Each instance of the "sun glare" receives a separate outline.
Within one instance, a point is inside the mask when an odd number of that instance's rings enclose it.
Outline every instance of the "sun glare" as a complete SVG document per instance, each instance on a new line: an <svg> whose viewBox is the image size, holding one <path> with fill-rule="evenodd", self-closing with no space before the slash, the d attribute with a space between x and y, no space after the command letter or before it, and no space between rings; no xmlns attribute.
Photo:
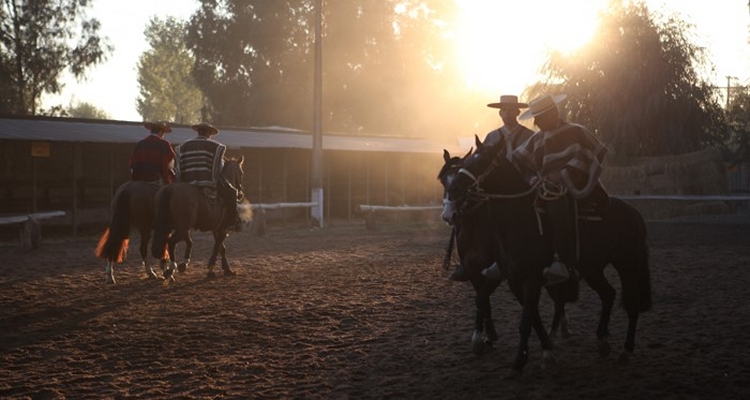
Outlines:
<svg viewBox="0 0 750 400"><path fill-rule="evenodd" d="M457 35L457 51L467 84L472 90L495 97L503 93L520 95L525 88L538 80L538 71L544 60L545 53L549 50L568 52L578 49L591 38L596 27L597 14L605 1L577 0L528 0L524 2L489 0L458 0L459 12L459 25Z"/></svg>

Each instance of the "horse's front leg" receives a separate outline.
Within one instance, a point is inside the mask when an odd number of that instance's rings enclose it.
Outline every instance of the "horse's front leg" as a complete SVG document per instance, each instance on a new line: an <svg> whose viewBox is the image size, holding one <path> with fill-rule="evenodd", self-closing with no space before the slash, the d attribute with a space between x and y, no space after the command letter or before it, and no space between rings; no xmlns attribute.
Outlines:
<svg viewBox="0 0 750 400"><path fill-rule="evenodd" d="M540 339L546 357L548 352L552 352L552 343L546 331L543 326L538 309L538 305L541 292L541 283L532 278L523 284L522 300L522 315L519 327L519 344L516 357L512 365L512 369L509 378L513 378L521 375L524 367L529 361L529 338L533 326Z"/></svg>
<svg viewBox="0 0 750 400"><path fill-rule="evenodd" d="M224 230L214 231L214 245L207 266L208 270L207 277L210 278L215 278L216 276L214 269L220 251L223 247L223 242L227 235ZM222 252L222 265L224 262L224 252Z"/></svg>
<svg viewBox="0 0 750 400"><path fill-rule="evenodd" d="M235 274L237 273L232 270L231 269L226 256L226 247L224 243L222 242L220 249L220 251L222 267L224 275L228 276L232 276L237 275Z"/></svg>
<svg viewBox="0 0 750 400"><path fill-rule="evenodd" d="M494 342L498 341L498 336L492 318L492 313L490 299L491 295L501 282L496 280L485 279L477 291L476 302L477 311L475 321L475 328L472 337L472 348L475 354L479 355L493 346Z"/></svg>

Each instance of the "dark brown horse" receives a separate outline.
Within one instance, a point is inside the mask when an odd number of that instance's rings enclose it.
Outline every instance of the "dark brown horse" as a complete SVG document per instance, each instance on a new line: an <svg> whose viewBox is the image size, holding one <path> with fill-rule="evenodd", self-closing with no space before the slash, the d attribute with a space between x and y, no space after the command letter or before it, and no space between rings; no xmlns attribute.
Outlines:
<svg viewBox="0 0 750 400"><path fill-rule="evenodd" d="M155 183L140 181L128 181L118 188L113 198L111 205L109 225L99 240L95 253L99 257L107 260L106 273L106 282L112 284L116 282L114 276L114 265L121 262L125 259L129 243L130 231L134 228L140 233L140 244L139 249L143 265L148 278L159 279L148 263L147 255L149 241L151 237L155 216L155 196L160 186ZM163 268L166 262L166 258L161 255L162 264Z"/></svg>
<svg viewBox="0 0 750 400"><path fill-rule="evenodd" d="M163 188L157 193L156 221L154 228L154 237L152 245L152 254L162 254L166 248L170 261L169 266L164 273L165 279L173 280L175 267L181 272L186 269L190 260L192 249L191 229L202 231L212 231L214 239L214 245L208 263L208 277L212 278L216 276L213 270L220 253L222 268L225 275L233 275L227 260L224 242L228 234L229 224L225 220L225 205L215 191L182 182L177 182ZM225 159L222 174L228 183L238 190L239 196L242 197L242 181L244 156L237 159ZM178 267L175 256L175 245L180 242L185 242L186 246L183 258Z"/></svg>
<svg viewBox="0 0 750 400"><path fill-rule="evenodd" d="M539 318L538 304L541 289L544 284L542 270L553 261L552 241L542 232L550 232L545 218L541 218L535 206L536 186L530 187L511 163L499 154L504 154L503 143L485 147L477 140L477 151L466 160L447 190L458 214L468 211L475 198L490 203L490 213L497 250L497 257L506 262L498 263L504 271L512 291L523 307L519 329L520 339L517 356L513 362L511 376L519 375L529 359L528 340L532 326ZM605 357L610 353L609 338L609 322L616 292L604 276L604 268L611 264L619 276L622 288L622 304L627 314L628 326L623 348L618 361L626 363L634 349L638 316L652 307L650 272L645 222L637 210L622 200L612 197L609 206L600 213L600 220L579 219L580 254L577 269L602 301L602 308L596 333L601 357ZM542 335L542 348L551 351L551 341Z"/></svg>
<svg viewBox="0 0 750 400"><path fill-rule="evenodd" d="M475 300L476 310L474 328L472 335L472 350L477 356L491 348L498 338L492 317L490 297L503 280L489 279L481 273L495 261L496 245L494 234L494 226L490 216L490 207L487 201L479 201L470 206L471 210L467 210L459 215L455 211L452 203L448 197L447 190L458 175L465 159L471 155L471 150L463 158L453 157L444 149L443 157L445 162L438 175L438 179L444 188L443 217L453 226L451 240L446 257L449 260L454 242L462 266L476 294ZM555 304L555 312L550 332L556 334L559 328L562 337L569 336L568 321L565 311L565 303L576 301L578 297L578 281L572 280L564 284L545 287ZM538 320L536 329L544 329Z"/></svg>

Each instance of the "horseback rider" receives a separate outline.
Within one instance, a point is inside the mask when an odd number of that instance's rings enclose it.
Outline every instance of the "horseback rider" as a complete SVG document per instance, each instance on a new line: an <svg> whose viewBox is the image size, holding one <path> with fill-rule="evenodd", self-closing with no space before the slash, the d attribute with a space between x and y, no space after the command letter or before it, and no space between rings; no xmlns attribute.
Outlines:
<svg viewBox="0 0 750 400"><path fill-rule="evenodd" d="M156 182L162 185L166 185L172 183L175 178L174 168L175 152L171 144L164 138L164 134L172 132L171 127L164 121L144 123L144 127L150 130L150 134L145 138L138 142L130 156L129 163L131 174L131 180L138 181Z"/></svg>
<svg viewBox="0 0 750 400"><path fill-rule="evenodd" d="M553 264L543 271L548 284L562 283L571 276L576 277L577 273L575 267L577 260L575 237L577 233L571 231L576 224L574 211L577 203L584 202L593 204L597 209L607 208L609 199L599 179L602 171L602 163L608 150L591 131L581 125L564 121L561 117L557 105L567 97L563 94L554 96L545 94L529 102L529 109L518 117L523 120L533 118L535 125L540 129L529 140L515 150L512 155L512 160L530 185L540 184L542 189L540 200L545 206L552 230L555 252Z"/></svg>
<svg viewBox="0 0 750 400"><path fill-rule="evenodd" d="M498 113L504 123L501 127L490 132L486 135L482 145L494 145L502 141L505 141L505 156L509 158L513 150L528 139L534 133L530 129L518 123L517 119L520 113L520 108L527 108L528 104L519 102L517 96L513 95L501 95L499 102L487 104L487 107L499 109ZM465 269L461 264L457 264L449 279L456 281L468 281ZM487 276L494 279L501 279L500 269L494 263L491 270L482 273Z"/></svg>
<svg viewBox="0 0 750 400"><path fill-rule="evenodd" d="M219 133L219 130L209 123L203 122L190 127L199 134L194 138L186 141L177 147L176 169L178 180L200 187L208 188L215 191L225 205L224 226L232 230L241 231L241 223L237 210L238 192L222 175L226 146L210 138Z"/></svg>

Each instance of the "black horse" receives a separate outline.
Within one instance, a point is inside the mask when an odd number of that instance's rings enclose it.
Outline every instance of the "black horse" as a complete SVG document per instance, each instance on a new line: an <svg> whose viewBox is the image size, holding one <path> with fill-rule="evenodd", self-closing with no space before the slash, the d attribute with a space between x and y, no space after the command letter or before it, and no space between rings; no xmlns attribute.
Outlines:
<svg viewBox="0 0 750 400"><path fill-rule="evenodd" d="M522 303L523 311L519 329L520 337L518 352L512 367L514 375L520 373L528 360L528 341L532 324L539 317L538 304L543 281L542 270L553 261L552 240L542 235L543 231L549 231L549 227L534 205L537 192L536 187L529 187L512 164L504 156L503 142L493 146L482 146L477 137L477 151L464 162L464 166L448 188L449 198L456 206L459 215L467 211L474 199L489 201L495 237L498 243L498 256L503 262L499 263L515 296ZM628 316L627 335L619 361L627 361L634 349L636 327L639 314L651 308L651 287L645 222L637 210L620 199L613 198L599 220L579 219L580 251L578 271L602 300L602 309L597 330L600 357L606 357L610 351L608 326L616 293L602 272L607 265L612 264L620 278L622 286L622 304ZM542 345L545 350L552 344L542 334Z"/></svg>
<svg viewBox="0 0 750 400"><path fill-rule="evenodd" d="M476 311L474 329L472 335L472 349L475 354L480 355L498 340L491 313L490 296L504 280L489 279L482 274L483 270L496 261L497 243L494 239L494 228L490 216L490 208L487 201L478 201L473 204L459 216L454 211L453 203L447 198L447 191L463 166L463 161L471 155L471 150L463 158L453 157L444 149L443 156L445 162L438 175L438 179L444 187L443 219L452 226L451 238L446 259L449 259L454 242L460 261L475 292ZM572 302L578 300L578 281L571 281L563 285L548 286L547 290L555 304L555 312L550 332L556 334L559 328L563 337L569 335L568 322L564 306L566 302Z"/></svg>

